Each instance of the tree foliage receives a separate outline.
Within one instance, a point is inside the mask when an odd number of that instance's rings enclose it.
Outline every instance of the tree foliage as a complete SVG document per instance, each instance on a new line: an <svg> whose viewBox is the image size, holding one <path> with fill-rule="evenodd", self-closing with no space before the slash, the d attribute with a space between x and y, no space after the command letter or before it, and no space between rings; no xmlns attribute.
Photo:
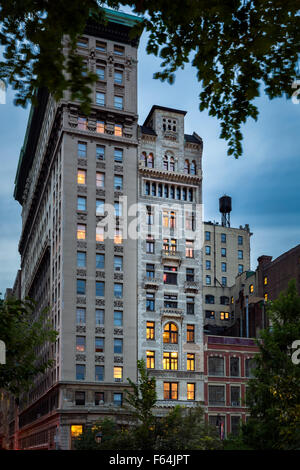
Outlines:
<svg viewBox="0 0 300 470"><path fill-rule="evenodd" d="M209 114L218 118L221 125L220 137L228 141L228 154L238 158L242 153L242 126L249 117L257 120L258 110L253 101L259 96L261 85L270 99L293 94L292 82L298 75L298 61L300 45L300 31L299 0L236 0L232 1L216 0L209 2L205 0L173 0L169 2L162 0L127 1L107 0L106 5L113 8L129 6L135 14L143 15L144 21L136 27L135 33L140 33L143 28L149 33L147 52L162 58L161 69L154 74L155 78L173 83L176 71L190 62L194 67L201 86L200 101L200 110L208 110ZM5 78L17 91L16 103L24 105L35 97L35 90L39 87L46 87L59 100L66 89L70 91L73 99L81 100L83 109L88 112L91 103L90 88L96 77L92 71L84 71L84 63L76 53L76 39L83 31L89 17L101 22L105 21L100 7L105 3L97 0L58 0L54 2L30 0L19 2L8 0L0 1L0 43L5 46L4 59L0 64L0 77ZM69 53L66 58L61 47L62 41L67 45Z"/></svg>
<svg viewBox="0 0 300 470"><path fill-rule="evenodd" d="M87 428L75 441L75 449L80 450L126 450L168 452L172 450L176 451L191 450L209 450L222 448L222 444L214 429L204 423L203 409L199 406L187 409L179 406L175 407L164 416L159 416L153 411L156 403L156 394L155 390L156 384L155 378L149 376L144 360L138 360L138 366L139 376L137 384L129 380L133 390L127 393L126 401L129 405L126 425L124 425L124 414L122 418L123 424L119 427L113 419L100 420ZM102 436L101 442L97 442L96 436L100 432Z"/></svg>
<svg viewBox="0 0 300 470"><path fill-rule="evenodd" d="M243 436L245 443L255 449L300 449L300 365L291 360L293 351L291 347L294 341L300 339L300 298L297 292L295 280L289 283L287 291L280 294L277 300L273 301L268 307L268 312L271 322L271 326L262 332L259 347L260 351L256 358L255 378L249 381L248 401L251 413L251 417L248 423L243 429Z"/></svg>
<svg viewBox="0 0 300 470"><path fill-rule="evenodd" d="M35 309L35 305L33 301L28 299L23 301L10 298L12 299L0 300L0 339L5 342L6 350L6 364L0 364L0 389L4 389L12 393L17 397L23 392L28 389L37 375L45 372L52 362L41 355L37 358L37 349L42 347L48 342L54 342L57 334L52 328L47 319L47 310L43 311L36 320L33 316Z"/></svg>

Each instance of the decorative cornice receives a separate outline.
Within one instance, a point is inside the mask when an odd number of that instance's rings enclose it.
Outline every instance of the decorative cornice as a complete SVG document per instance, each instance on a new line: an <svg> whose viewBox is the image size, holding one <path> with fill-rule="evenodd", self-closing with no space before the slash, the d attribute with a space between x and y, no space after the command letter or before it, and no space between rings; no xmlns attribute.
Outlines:
<svg viewBox="0 0 300 470"><path fill-rule="evenodd" d="M139 162L139 171L143 176L147 176L151 178L157 178L163 180L168 180L174 182L179 182L183 183L196 185L200 183L202 179L202 171L198 170L198 175L193 175L169 171L153 168L145 167L143 162Z"/></svg>

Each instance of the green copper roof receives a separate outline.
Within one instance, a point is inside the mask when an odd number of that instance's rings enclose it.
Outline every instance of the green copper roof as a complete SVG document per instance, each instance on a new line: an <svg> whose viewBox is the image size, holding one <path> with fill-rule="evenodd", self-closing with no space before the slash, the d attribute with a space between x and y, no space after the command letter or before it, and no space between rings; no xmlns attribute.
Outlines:
<svg viewBox="0 0 300 470"><path fill-rule="evenodd" d="M105 10L105 15L109 21L120 24L130 27L133 27L136 22L142 22L143 20L144 19L135 15L128 14L120 11L103 8L104 12Z"/></svg>

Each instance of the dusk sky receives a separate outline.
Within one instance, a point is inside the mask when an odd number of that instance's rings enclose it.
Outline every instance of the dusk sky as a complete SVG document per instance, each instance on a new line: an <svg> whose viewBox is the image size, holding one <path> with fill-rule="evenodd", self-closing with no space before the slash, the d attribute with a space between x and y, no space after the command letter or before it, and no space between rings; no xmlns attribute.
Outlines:
<svg viewBox="0 0 300 470"><path fill-rule="evenodd" d="M218 198L226 193L232 197L231 226L236 227L248 223L253 234L251 241L251 268L255 270L258 256L265 254L276 257L300 243L300 195L300 161L299 157L300 141L299 119L300 115L300 106L285 98L270 101L264 96L263 89L257 103L260 115L257 122L249 121L244 127L243 156L238 160L227 156L227 143L219 138L220 126L216 118L209 117L207 113L199 111L199 100L200 86L196 78L196 70L189 66L177 73L175 84L171 85L152 79L153 73L159 69L160 60L146 54L145 49L147 37L144 33L139 46L138 103L139 124L142 124L153 104L181 109L187 111L185 122L185 133L197 132L202 138L204 143L203 160L203 186L204 216L205 220L220 221ZM0 192L1 196L0 213L1 221L0 244L0 290L4 295L6 287L12 287L19 264L18 243L21 231L21 206L13 199L14 181L20 151L24 138L29 110L29 105L26 110L13 106L13 92L9 88L6 99L6 104L0 104L1 136L1 161Z"/></svg>

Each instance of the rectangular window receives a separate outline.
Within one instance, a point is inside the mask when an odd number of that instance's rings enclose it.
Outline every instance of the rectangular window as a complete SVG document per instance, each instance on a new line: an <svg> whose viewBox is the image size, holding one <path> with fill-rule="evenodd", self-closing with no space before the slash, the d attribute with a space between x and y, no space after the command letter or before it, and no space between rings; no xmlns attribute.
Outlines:
<svg viewBox="0 0 300 470"><path fill-rule="evenodd" d="M153 293L147 292L146 295L146 311L155 311L155 294Z"/></svg>
<svg viewBox="0 0 300 470"><path fill-rule="evenodd" d="M187 400L195 400L195 383L187 383Z"/></svg>
<svg viewBox="0 0 300 470"><path fill-rule="evenodd" d="M95 381L103 381L104 379L104 366L102 365L96 365L95 368Z"/></svg>
<svg viewBox="0 0 300 470"><path fill-rule="evenodd" d="M103 325L104 325L104 310L102 309L96 309L95 314L95 322L96 326Z"/></svg>
<svg viewBox="0 0 300 470"><path fill-rule="evenodd" d="M122 244L123 242L123 233L122 229L116 229L115 232L114 239L114 243L117 244Z"/></svg>
<svg viewBox="0 0 300 470"><path fill-rule="evenodd" d="M212 405L225 406L225 386L213 385L209 385L208 388L208 401L209 405Z"/></svg>
<svg viewBox="0 0 300 470"><path fill-rule="evenodd" d="M102 281L96 281L96 296L99 297L104 297L105 283Z"/></svg>
<svg viewBox="0 0 300 470"><path fill-rule="evenodd" d="M113 398L113 402L115 406L122 406L123 398L123 394L121 393L114 393Z"/></svg>
<svg viewBox="0 0 300 470"><path fill-rule="evenodd" d="M104 338L100 337L96 337L95 340L95 352L104 352Z"/></svg>
<svg viewBox="0 0 300 470"><path fill-rule="evenodd" d="M97 67L96 69L96 73L98 77L98 80L105 80L105 67Z"/></svg>
<svg viewBox="0 0 300 470"><path fill-rule="evenodd" d="M85 380L85 365L77 364L76 365L76 380Z"/></svg>
<svg viewBox="0 0 300 470"><path fill-rule="evenodd" d="M114 339L114 353L117 354L122 354L123 352L123 340L121 339Z"/></svg>
<svg viewBox="0 0 300 470"><path fill-rule="evenodd" d="M239 274L243 273L244 270L244 266L241 264L239 264L238 267L238 272Z"/></svg>
<svg viewBox="0 0 300 470"><path fill-rule="evenodd" d="M104 121L99 121L98 119L96 126L96 132L99 133L105 133L105 125Z"/></svg>
<svg viewBox="0 0 300 470"><path fill-rule="evenodd" d="M105 93L102 93L98 91L96 93L96 104L98 104L100 106L105 106Z"/></svg>
<svg viewBox="0 0 300 470"><path fill-rule="evenodd" d="M170 382L164 382L164 399L167 400L178 400L178 383Z"/></svg>
<svg viewBox="0 0 300 470"><path fill-rule="evenodd" d="M195 341L195 325L188 324L187 327L187 342L192 343L196 342Z"/></svg>
<svg viewBox="0 0 300 470"><path fill-rule="evenodd" d="M76 324L78 325L87 323L86 322L86 312L85 308L77 308L76 311Z"/></svg>
<svg viewBox="0 0 300 470"><path fill-rule="evenodd" d="M215 317L215 313L216 312L212 311L205 310L205 318L210 319L214 319Z"/></svg>
<svg viewBox="0 0 300 470"><path fill-rule="evenodd" d="M155 243L153 236L149 235L147 236L146 245L146 253L150 253L152 254L154 253Z"/></svg>
<svg viewBox="0 0 300 470"><path fill-rule="evenodd" d="M123 367L119 366L114 366L114 377L115 381L121 381L123 377Z"/></svg>
<svg viewBox="0 0 300 470"><path fill-rule="evenodd" d="M77 199L77 210L84 211L86 211L86 197L78 196Z"/></svg>
<svg viewBox="0 0 300 470"><path fill-rule="evenodd" d="M122 163L123 161L123 149L118 148L114 148L114 161L118 163Z"/></svg>
<svg viewBox="0 0 300 470"><path fill-rule="evenodd" d="M191 296L189 296L185 299L187 299L187 314L189 314L193 315L195 312L195 298Z"/></svg>
<svg viewBox="0 0 300 470"><path fill-rule="evenodd" d="M96 50L102 52L106 52L106 43L100 41L96 41Z"/></svg>
<svg viewBox="0 0 300 470"><path fill-rule="evenodd" d="M114 54L121 56L125 55L124 54L125 49L124 48L123 46L115 45L114 46Z"/></svg>
<svg viewBox="0 0 300 470"><path fill-rule="evenodd" d="M149 321L147 321L146 328L146 339L149 340L155 340L155 322Z"/></svg>
<svg viewBox="0 0 300 470"><path fill-rule="evenodd" d="M205 231L205 239L206 241L210 241L211 239L211 232L209 231Z"/></svg>
<svg viewBox="0 0 300 470"><path fill-rule="evenodd" d="M221 233L221 241L222 243L226 243L226 234L225 233Z"/></svg>
<svg viewBox="0 0 300 470"><path fill-rule="evenodd" d="M77 183L81 185L82 184L86 184L86 170L78 170L77 173Z"/></svg>
<svg viewBox="0 0 300 470"><path fill-rule="evenodd" d="M115 298L119 298L119 299L123 298L123 284L117 283L115 283L114 286L114 296Z"/></svg>
<svg viewBox="0 0 300 470"><path fill-rule="evenodd" d="M77 294L80 295L85 295L86 289L86 281L82 279L77 279Z"/></svg>
<svg viewBox="0 0 300 470"><path fill-rule="evenodd" d="M238 386L231 386L230 390L230 394L231 406L240 406L240 387Z"/></svg>
<svg viewBox="0 0 300 470"><path fill-rule="evenodd" d="M194 282L194 268L186 268L186 281L189 282Z"/></svg>
<svg viewBox="0 0 300 470"><path fill-rule="evenodd" d="M185 215L185 226L186 230L195 231L195 214L192 212L186 212Z"/></svg>
<svg viewBox="0 0 300 470"><path fill-rule="evenodd" d="M177 285L177 267L165 266L164 265L164 269L163 280L164 284Z"/></svg>
<svg viewBox="0 0 300 470"><path fill-rule="evenodd" d="M238 236L238 245L243 245L243 236Z"/></svg>
<svg viewBox="0 0 300 470"><path fill-rule="evenodd" d="M99 188L103 188L105 185L105 174L103 173L97 172L96 175L96 186Z"/></svg>
<svg viewBox="0 0 300 470"><path fill-rule="evenodd" d="M195 369L195 354L193 353L187 353L187 370L190 371L194 371Z"/></svg>
<svg viewBox="0 0 300 470"><path fill-rule="evenodd" d="M96 215L104 215L104 208L105 202L102 200L98 200L97 198L96 203Z"/></svg>
<svg viewBox="0 0 300 470"><path fill-rule="evenodd" d="M178 353L176 352L164 352L163 355L163 369L168 370L177 370L178 368Z"/></svg>
<svg viewBox="0 0 300 470"><path fill-rule="evenodd" d="M239 434L240 430L240 416L231 416L231 433L236 436Z"/></svg>
<svg viewBox="0 0 300 470"><path fill-rule="evenodd" d="M86 253L84 252L77 252L77 267L82 268L86 267Z"/></svg>
<svg viewBox="0 0 300 470"><path fill-rule="evenodd" d="M147 364L147 368L150 369L155 369L155 352L153 351L148 351L146 352Z"/></svg>
<svg viewBox="0 0 300 470"><path fill-rule="evenodd" d="M226 248L221 248L221 255L222 257L226 257Z"/></svg>
<svg viewBox="0 0 300 470"><path fill-rule="evenodd" d="M122 136L123 134L123 128L121 124L115 124L114 127L114 135L117 136Z"/></svg>
<svg viewBox="0 0 300 470"><path fill-rule="evenodd" d="M118 175L115 175L114 178L114 190L119 191L123 190L123 177Z"/></svg>
<svg viewBox="0 0 300 470"><path fill-rule="evenodd" d="M95 405L97 406L104 403L105 399L104 401L105 397L104 392L95 392Z"/></svg>
<svg viewBox="0 0 300 470"><path fill-rule="evenodd" d="M206 275L206 285L211 285L211 276L210 275Z"/></svg>
<svg viewBox="0 0 300 470"><path fill-rule="evenodd" d="M123 312L121 311L114 311L114 326L118 326L119 327L123 326Z"/></svg>
<svg viewBox="0 0 300 470"><path fill-rule="evenodd" d="M123 271L123 257L119 256L114 256L114 270L117 271Z"/></svg>
<svg viewBox="0 0 300 470"><path fill-rule="evenodd" d="M82 117L78 117L77 121L78 129L81 130L86 130L87 128L87 119Z"/></svg>
<svg viewBox="0 0 300 470"><path fill-rule="evenodd" d="M155 265L153 264L146 264L146 275L147 279L154 279L155 277Z"/></svg>
<svg viewBox="0 0 300 470"><path fill-rule="evenodd" d="M77 151L78 157L81 158L86 158L87 154L87 144L84 142L78 142Z"/></svg>
<svg viewBox="0 0 300 470"><path fill-rule="evenodd" d="M114 99L114 107L117 109L123 109L123 97L121 96L116 96L115 94Z"/></svg>
<svg viewBox="0 0 300 470"><path fill-rule="evenodd" d="M224 358L222 357L215 356L212 356L208 357L208 375L211 376L224 376Z"/></svg>
<svg viewBox="0 0 300 470"><path fill-rule="evenodd" d="M210 255L211 253L211 247L209 246L205 246L205 253L206 255Z"/></svg>
<svg viewBox="0 0 300 470"><path fill-rule="evenodd" d="M98 254L97 252L96 257L96 269L104 269L105 265L105 255L103 254Z"/></svg>
<svg viewBox="0 0 300 470"><path fill-rule="evenodd" d="M178 306L178 298L176 294L164 294L164 308L171 308L169 309L177 308Z"/></svg>
<svg viewBox="0 0 300 470"><path fill-rule="evenodd" d="M227 277L222 277L221 282L222 282L222 286L227 286Z"/></svg>
<svg viewBox="0 0 300 470"><path fill-rule="evenodd" d="M101 145L96 145L96 160L101 161L105 160L105 147Z"/></svg>
<svg viewBox="0 0 300 470"><path fill-rule="evenodd" d="M243 250L238 250L238 259L243 259Z"/></svg>
<svg viewBox="0 0 300 470"><path fill-rule="evenodd" d="M227 270L227 264L224 262L221 263L221 268L222 272L226 272Z"/></svg>
<svg viewBox="0 0 300 470"><path fill-rule="evenodd" d="M194 258L194 241L192 240L186 240L186 257L189 258Z"/></svg>
<svg viewBox="0 0 300 470"><path fill-rule="evenodd" d="M83 336L76 336L76 351L79 352L85 352L86 348L86 338Z"/></svg>
<svg viewBox="0 0 300 470"><path fill-rule="evenodd" d="M80 47L87 48L88 46L88 39L86 38L82 38L84 37L80 38L77 41L77 46Z"/></svg>
<svg viewBox="0 0 300 470"><path fill-rule="evenodd" d="M211 270L211 261L210 260L206 260L206 270Z"/></svg>
<svg viewBox="0 0 300 470"><path fill-rule="evenodd" d="M85 392L83 391L75 391L75 405L77 406L81 406L85 405ZM82 367L84 367L83 365Z"/></svg>
<svg viewBox="0 0 300 470"><path fill-rule="evenodd" d="M220 320L229 320L229 312L220 312Z"/></svg>
<svg viewBox="0 0 300 470"><path fill-rule="evenodd" d="M246 360L245 358L245 376L249 378L253 378L254 376L255 363L255 359L251 358L247 358Z"/></svg>
<svg viewBox="0 0 300 470"><path fill-rule="evenodd" d="M96 228L96 241L99 242L103 242L104 240L104 227L98 226Z"/></svg>
<svg viewBox="0 0 300 470"><path fill-rule="evenodd" d="M117 84L122 84L123 82L123 72L119 70L115 70L114 75L114 83Z"/></svg>

